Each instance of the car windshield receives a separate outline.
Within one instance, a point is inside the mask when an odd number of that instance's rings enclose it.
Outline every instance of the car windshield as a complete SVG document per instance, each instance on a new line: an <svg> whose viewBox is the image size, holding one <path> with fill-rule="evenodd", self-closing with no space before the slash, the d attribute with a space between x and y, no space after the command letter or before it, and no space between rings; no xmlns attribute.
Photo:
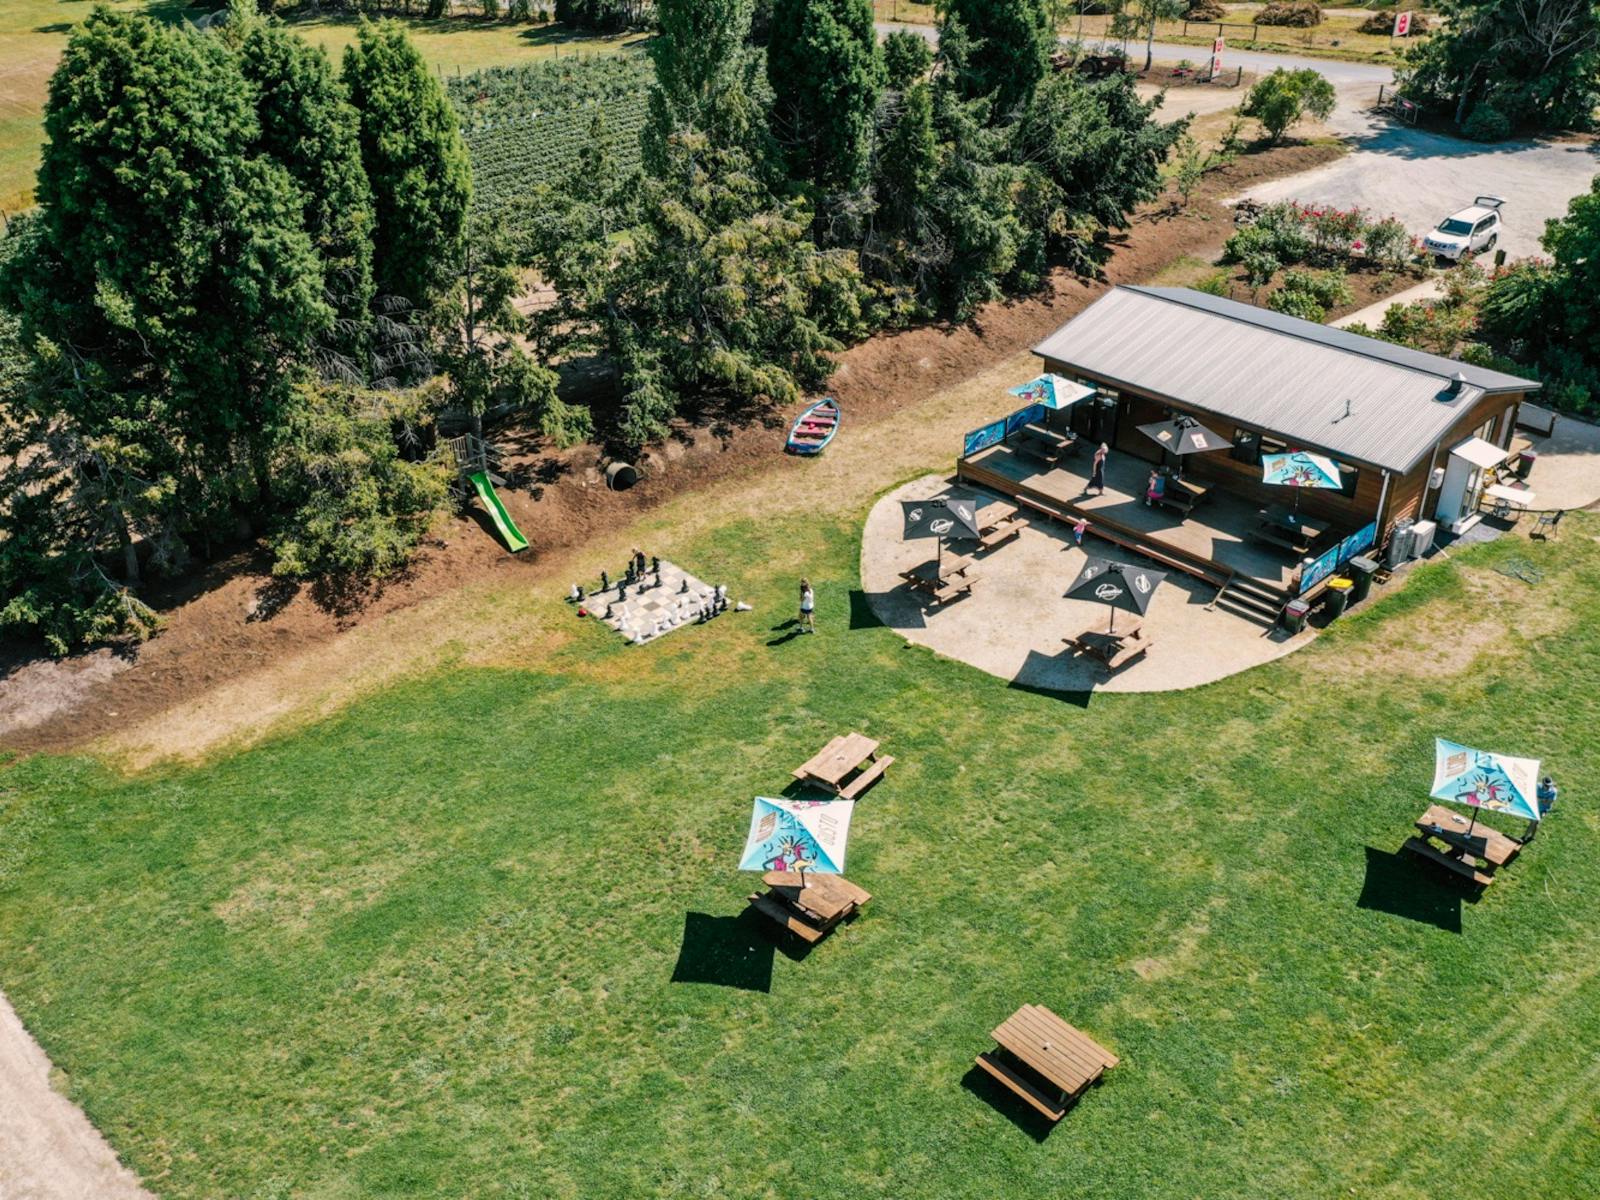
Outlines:
<svg viewBox="0 0 1600 1200"><path fill-rule="evenodd" d="M1450 218L1441 223L1438 227L1439 231L1447 234L1458 235L1464 235L1470 233L1473 227L1471 223L1457 218Z"/></svg>

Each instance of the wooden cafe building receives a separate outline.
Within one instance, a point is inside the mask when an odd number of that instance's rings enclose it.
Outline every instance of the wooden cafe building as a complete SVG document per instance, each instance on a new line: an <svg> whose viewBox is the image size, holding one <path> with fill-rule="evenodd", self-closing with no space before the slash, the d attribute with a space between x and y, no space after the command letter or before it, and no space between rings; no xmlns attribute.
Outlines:
<svg viewBox="0 0 1600 1200"><path fill-rule="evenodd" d="M1218 602L1267 621L1295 596L1311 597L1357 553L1395 561L1426 551L1431 540L1463 532L1476 520L1485 489L1499 472L1512 472L1519 405L1538 383L1188 289L1127 286L1115 288L1036 347L1045 371L1080 384L1061 407L1030 406L968 435L958 469L963 480L1008 495L1036 512L1087 524L1091 532L1218 587ZM1286 488L1263 483L1262 455L1306 450L1337 464L1341 487ZM1141 427L1182 418L1197 421L1217 448L1176 457ZM1109 446L1104 496L1086 489L1095 446Z"/></svg>

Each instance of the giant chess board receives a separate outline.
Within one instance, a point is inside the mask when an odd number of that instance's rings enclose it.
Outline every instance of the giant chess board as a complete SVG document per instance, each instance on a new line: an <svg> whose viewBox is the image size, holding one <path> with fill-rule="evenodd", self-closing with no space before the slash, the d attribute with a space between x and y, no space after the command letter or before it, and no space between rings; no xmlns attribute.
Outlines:
<svg viewBox="0 0 1600 1200"><path fill-rule="evenodd" d="M589 609L633 644L640 645L652 641L675 629L707 619L714 613L715 589L672 563L662 560L658 577L647 573L641 583L631 585L620 583L588 596L585 602Z"/></svg>

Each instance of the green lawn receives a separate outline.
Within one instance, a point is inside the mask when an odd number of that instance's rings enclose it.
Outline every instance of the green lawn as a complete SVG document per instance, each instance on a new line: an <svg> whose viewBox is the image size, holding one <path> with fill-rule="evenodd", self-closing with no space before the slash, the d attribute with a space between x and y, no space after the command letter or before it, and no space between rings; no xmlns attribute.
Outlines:
<svg viewBox="0 0 1600 1200"><path fill-rule="evenodd" d="M1064 698L1034 694L910 647L871 620L857 595L858 514L721 525L674 554L757 607L637 651L542 596L531 605L556 647L536 669L455 669L416 678L329 719L205 765L122 776L95 760L28 758L0 771L0 982L67 1078L69 1093L163 1197L1127 1197L1421 1197L1459 1180L1485 1198L1587 1195L1600 1164L1600 758L1600 521L1577 516L1550 547L1508 540L1420 570L1402 591L1283 662L1190 694ZM881 738L898 763L856 814L848 873L877 896L860 919L798 959L738 915L754 878L734 870L753 794L773 794L822 739L852 727ZM1397 852L1426 796L1434 733L1542 757L1564 783L1564 803L1532 846L1477 903ZM992 1026L1024 1000L1049 1005L1121 1054L1123 1064L1048 1137L968 1073ZM820 636L779 642L801 564L818 584ZM1512 553L1534 557L1549 574L1535 589L1489 569Z"/></svg>
<svg viewBox="0 0 1600 1200"><path fill-rule="evenodd" d="M92 0L7 0L0 4L0 213L28 208L43 138L42 115L49 79L73 25L87 17L94 7ZM641 37L597 38L575 36L562 26L488 22L467 16L434 21L414 19L404 21L422 55L441 73L464 73L490 66L510 65L557 55L611 53L625 46L642 44ZM290 26L337 57L354 37L356 22L353 18L325 15L314 20L293 20ZM205 10L188 8L182 0L107 0L111 8L148 10L170 20L196 16Z"/></svg>

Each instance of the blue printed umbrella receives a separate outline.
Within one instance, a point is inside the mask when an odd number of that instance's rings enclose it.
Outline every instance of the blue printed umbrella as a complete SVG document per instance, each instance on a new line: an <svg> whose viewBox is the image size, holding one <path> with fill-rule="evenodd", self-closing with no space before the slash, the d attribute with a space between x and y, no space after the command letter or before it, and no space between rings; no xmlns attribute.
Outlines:
<svg viewBox="0 0 1600 1200"><path fill-rule="evenodd" d="M1436 765L1431 797L1491 811L1503 812L1537 822L1541 818L1536 792L1540 765L1538 760L1519 758L1478 750L1441 738L1436 738Z"/></svg>
<svg viewBox="0 0 1600 1200"><path fill-rule="evenodd" d="M846 845L854 803L846 800L813 800L757 797L754 802L749 833L738 869L757 871L791 871L841 874L844 867Z"/></svg>
<svg viewBox="0 0 1600 1200"><path fill-rule="evenodd" d="M1045 374L1026 384L1009 389L1009 394L1023 399L1030 404L1038 404L1051 409L1063 409L1095 395L1095 389L1053 374Z"/></svg>
<svg viewBox="0 0 1600 1200"><path fill-rule="evenodd" d="M1294 451L1289 453L1267 454L1261 457L1264 483L1295 488L1295 507L1298 508L1300 488L1342 489L1343 483L1338 465L1329 458L1304 451Z"/></svg>

